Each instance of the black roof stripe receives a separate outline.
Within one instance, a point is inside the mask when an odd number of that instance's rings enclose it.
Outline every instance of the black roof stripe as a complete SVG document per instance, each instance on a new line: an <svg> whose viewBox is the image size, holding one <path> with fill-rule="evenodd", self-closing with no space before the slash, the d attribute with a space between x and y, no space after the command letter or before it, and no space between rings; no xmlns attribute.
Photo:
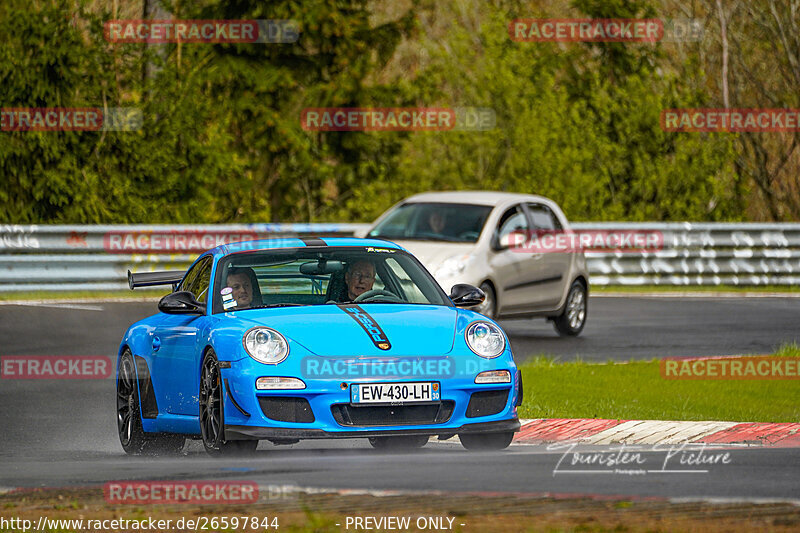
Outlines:
<svg viewBox="0 0 800 533"><path fill-rule="evenodd" d="M327 243L319 237L311 236L310 237L300 236L299 239L307 246L327 246Z"/></svg>

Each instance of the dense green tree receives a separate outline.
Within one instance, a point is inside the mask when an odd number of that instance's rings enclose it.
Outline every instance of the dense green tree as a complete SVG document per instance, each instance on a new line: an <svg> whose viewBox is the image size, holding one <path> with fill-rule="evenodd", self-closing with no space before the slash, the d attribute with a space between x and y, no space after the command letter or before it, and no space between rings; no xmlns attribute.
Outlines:
<svg viewBox="0 0 800 533"><path fill-rule="evenodd" d="M426 190L485 189L538 193L557 200L574 220L736 220L745 212L742 176L737 176L735 135L666 133L659 128L661 109L713 104L695 48L676 54L672 44L626 43L532 43L511 41L507 29L511 19L531 17L668 17L656 0L554 0L546 2L515 0L412 0L405 2L366 0L284 0L268 3L240 0L158 1L159 9L181 19L291 19L298 23L300 39L294 44L112 44L103 39L103 21L144 9L140 0L121 1L123 13L111 13L107 3L87 0L6 0L0 4L0 32L7 37L0 51L0 107L130 107L142 110L143 128L132 132L0 132L0 222L31 223L342 221L367 221L407 195ZM400 132L311 132L301 129L300 116L305 107L433 106L493 108L497 127L487 131Z"/></svg>
<svg viewBox="0 0 800 533"><path fill-rule="evenodd" d="M682 88L678 75L658 67L663 55L660 45L620 43L531 43L511 41L506 30L509 22L515 18L555 16L547 11L531 11L527 3L507 2L500 8L487 8L482 2L429 2L430 18L435 19L459 12L458 5L472 16L461 17L440 36L433 27L420 41L430 51L427 69L419 74L415 85L419 104L490 107L497 113L497 128L490 131L441 132L413 135L405 145L399 173L390 180L373 182L361 191L360 198L341 212L343 217L356 217L359 206L370 205L369 215L378 214L386 205L385 197L393 201L424 189L488 189L540 194L557 200L571 218L586 220L708 220L734 219L740 216L739 198L731 192L733 139L730 135L664 133L660 126L660 111L666 108L703 106L706 95ZM653 17L653 11L638 3L621 0L612 2L576 1L571 16L606 18Z"/></svg>
<svg viewBox="0 0 800 533"><path fill-rule="evenodd" d="M388 59L414 17L406 15L379 25L371 24L367 1L272 2L267 8L252 2L199 2L183 8L164 2L164 8L180 19L291 19L299 23L302 38L295 44L170 44L156 45L106 43L101 22L112 18L108 11L89 11L83 2L56 0L32 6L24 0L4 4L0 30L13 38L2 50L0 99L5 107L135 107L143 110L144 126L137 132L2 132L0 167L5 176L0 188L0 220L20 222L206 222L316 219L321 206L335 204L348 190L387 172L399 149L401 137L379 139L360 133L329 135L302 131L299 114L304 107L389 105L401 103L399 87L366 82Z"/></svg>

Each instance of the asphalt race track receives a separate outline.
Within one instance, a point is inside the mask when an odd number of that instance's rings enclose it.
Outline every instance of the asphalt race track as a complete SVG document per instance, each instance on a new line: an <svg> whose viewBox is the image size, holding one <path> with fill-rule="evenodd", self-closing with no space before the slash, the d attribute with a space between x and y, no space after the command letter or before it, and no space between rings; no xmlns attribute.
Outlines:
<svg viewBox="0 0 800 533"><path fill-rule="evenodd" d="M361 440L311 441L288 447L276 447L264 441L253 458L217 460L206 456L197 442L191 442L183 456L135 459L125 456L117 440L114 413L114 380L1 380L0 387L0 486L7 488L96 484L121 479L251 479L263 485L282 484L303 487L459 491L499 491L652 496L677 498L800 499L800 449L732 448L730 463L707 466L708 472L625 474L554 473L564 450L549 450L543 446L517 445L502 453L471 453L452 443L431 443L419 452L398 455L378 453ZM545 321L511 321L504 323L518 359L541 353L595 360L769 352L784 342L800 341L800 298L657 299L653 298L597 298L590 300L590 318L584 334L576 339L560 339ZM155 302L130 304L115 303L0 306L0 355L114 355L126 325L155 311ZM661 467L666 451L643 451L650 464Z"/></svg>
<svg viewBox="0 0 800 533"><path fill-rule="evenodd" d="M502 323L510 338L517 363L532 355L549 354L568 360L578 357L588 360L610 360L645 359L669 356L696 356L770 353L781 344L800 340L800 298L646 298L590 297L588 322L584 331L578 338L559 338L551 324L543 320L510 320ZM0 305L0 355L115 355L124 330L133 322L157 312L155 297L153 303L98 303L94 304Z"/></svg>

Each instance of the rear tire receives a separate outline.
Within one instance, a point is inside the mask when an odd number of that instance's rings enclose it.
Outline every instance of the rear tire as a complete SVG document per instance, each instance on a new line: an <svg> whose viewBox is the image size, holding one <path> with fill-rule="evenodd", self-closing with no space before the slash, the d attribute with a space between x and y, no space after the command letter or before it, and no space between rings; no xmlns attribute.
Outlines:
<svg viewBox="0 0 800 533"><path fill-rule="evenodd" d="M368 440L371 446L376 449L385 450L408 450L421 448L427 444L429 436L407 435L401 436L370 437Z"/></svg>
<svg viewBox="0 0 800 533"><path fill-rule="evenodd" d="M127 348L120 359L117 380L117 417L118 435L124 451L130 455L173 455L181 452L185 442L185 438L178 435L148 434L143 429L140 409L138 376L133 356Z"/></svg>
<svg viewBox="0 0 800 533"><path fill-rule="evenodd" d="M514 432L503 432L499 433L472 433L460 434L459 437L463 447L472 451L498 451L507 448L513 440Z"/></svg>
<svg viewBox="0 0 800 533"><path fill-rule="evenodd" d="M554 326L557 332L562 336L576 336L580 334L585 325L588 313L587 290L581 281L574 281L570 288L562 314L553 320Z"/></svg>
<svg viewBox="0 0 800 533"><path fill-rule="evenodd" d="M213 350L209 350L203 360L199 396L199 415L203 445L207 453L214 456L231 455L244 455L254 452L258 445L258 440L224 441L224 405L222 393L222 382L217 358Z"/></svg>

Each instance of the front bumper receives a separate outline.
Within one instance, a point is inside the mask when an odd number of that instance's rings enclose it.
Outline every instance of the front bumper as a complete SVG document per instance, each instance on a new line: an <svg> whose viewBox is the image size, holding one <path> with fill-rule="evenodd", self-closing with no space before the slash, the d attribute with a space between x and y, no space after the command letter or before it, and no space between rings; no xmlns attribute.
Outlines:
<svg viewBox="0 0 800 533"><path fill-rule="evenodd" d="M258 377L265 375L265 367L246 360L233 363L232 368L223 370L225 440L262 439L360 438L397 435L451 435L461 433L518 431L520 427L517 411L522 395L521 376L511 359L484 360L479 368L440 378L409 376L380 379L375 378L313 379L303 376L307 388L299 390L255 390L254 385ZM361 383L419 381L438 381L442 389L439 403L372 406L368 405L354 405L350 403L350 384ZM475 384L475 372L484 370L508 370L512 376L511 383Z"/></svg>
<svg viewBox="0 0 800 533"><path fill-rule="evenodd" d="M231 425L225 427L225 440L282 439L354 438L385 436L418 435L425 435L440 434L444 435L470 433L516 432L521 428L518 418L508 420L466 424L456 428L442 428L438 431L420 428L392 430L327 431L313 428L303 429L296 428L262 427Z"/></svg>

